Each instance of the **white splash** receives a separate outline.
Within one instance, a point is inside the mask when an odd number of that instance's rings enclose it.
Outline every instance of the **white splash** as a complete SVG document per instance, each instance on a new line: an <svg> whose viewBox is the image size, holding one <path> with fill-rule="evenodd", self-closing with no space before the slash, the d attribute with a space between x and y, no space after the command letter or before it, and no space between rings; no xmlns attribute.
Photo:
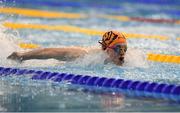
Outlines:
<svg viewBox="0 0 180 113"><path fill-rule="evenodd" d="M14 31L10 31L1 25L0 26L0 61L1 65L3 65L7 66L12 65L13 62L8 62L10 61L6 60L6 57L12 53L14 51L20 50L19 46L18 48L19 39L18 36L19 38L18 32ZM12 33L7 33L10 32Z"/></svg>
<svg viewBox="0 0 180 113"><path fill-rule="evenodd" d="M7 58L11 53L17 51L17 52L28 51L26 50L25 50L19 47L18 45L21 41L22 42L24 41L20 40L20 37L18 32L13 30L9 30L1 25L0 26L0 65L3 66L11 67L12 66L19 67L23 66L30 67L34 66L34 67L38 66L36 67L50 66L54 66L63 64L63 62L60 62L54 59L42 60L31 60L25 61L21 63L15 62L17 61L7 60Z"/></svg>
<svg viewBox="0 0 180 113"><path fill-rule="evenodd" d="M96 47L88 47L87 50L89 53L82 58L77 59L74 63L73 61L74 64L84 66L92 66L93 67L99 65L104 65L104 61L107 57L106 53L105 53L98 48Z"/></svg>
<svg viewBox="0 0 180 113"><path fill-rule="evenodd" d="M141 67L145 68L148 67L148 63L146 59L146 55L144 51L143 53L143 51L139 49L135 49L129 48L127 52L125 57L125 61L124 66L127 67Z"/></svg>

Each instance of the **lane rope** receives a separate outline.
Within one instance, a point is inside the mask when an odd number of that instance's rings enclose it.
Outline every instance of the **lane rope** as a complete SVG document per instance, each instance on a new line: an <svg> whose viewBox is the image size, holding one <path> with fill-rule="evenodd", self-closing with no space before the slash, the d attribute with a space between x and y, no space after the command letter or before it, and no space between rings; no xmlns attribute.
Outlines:
<svg viewBox="0 0 180 113"><path fill-rule="evenodd" d="M38 1L36 0L36 5L41 5L45 6L44 5L48 6L59 7L70 7L83 8L81 7L85 8L83 7L88 8L86 7L90 8L94 7L92 8L99 8L97 9L101 8L105 8L117 10L117 9L121 10L124 9L118 6L114 6L114 4L112 4L106 3L106 5L101 3L93 3L93 1L89 2L85 2L71 1L61 1L55 2L57 1L53 2L55 1ZM34 4L34 1L21 0L15 3L19 4ZM6 2L10 2L11 4L12 0L6 0Z"/></svg>
<svg viewBox="0 0 180 113"><path fill-rule="evenodd" d="M35 49L40 47L40 45L31 43L20 43L18 44L20 48L27 49Z"/></svg>
<svg viewBox="0 0 180 113"><path fill-rule="evenodd" d="M85 18L85 15L82 14L72 13L56 12L44 11L32 9L25 9L19 8L15 8L9 7L11 8L4 7L2 8L0 8L0 13L11 14L16 14L30 17L34 17L49 18L63 18L74 19Z"/></svg>
<svg viewBox="0 0 180 113"><path fill-rule="evenodd" d="M149 18L135 17L120 16L107 15L103 15L105 16L100 16L102 17L111 19L115 19L121 21L132 21L143 22L158 23L165 23L176 24L180 24L180 20L172 19L157 19Z"/></svg>
<svg viewBox="0 0 180 113"><path fill-rule="evenodd" d="M74 26L64 25L50 25L34 24L30 24L16 23L7 22L3 23L4 26L12 29L29 29L46 30L54 30L58 31L71 32L81 33L89 35L98 35L102 36L103 35L105 31L95 30L94 29L82 28ZM151 35L139 34L129 33L121 32L128 38L142 38L153 39L164 40L168 40L169 38L170 37L158 35Z"/></svg>
<svg viewBox="0 0 180 113"><path fill-rule="evenodd" d="M179 41L180 41L180 37L179 37L177 38L175 39Z"/></svg>
<svg viewBox="0 0 180 113"><path fill-rule="evenodd" d="M89 16L85 14L71 13L59 12L47 11L31 9L20 8L6 7L2 7L4 8L0 8L0 13L9 14L16 14L30 17L34 17L49 18L66 18L73 19L82 18L86 18ZM143 22L160 23L167 23L176 24L180 24L180 20L174 19L156 19L150 18L134 17L123 16L109 15L100 15L97 17L101 17L109 19L114 19L122 21L134 21Z"/></svg>
<svg viewBox="0 0 180 113"><path fill-rule="evenodd" d="M180 85L161 83L152 82L144 81L137 81L120 79L103 77L84 75L79 75L66 73L52 72L37 70L20 69L16 68L12 68L0 67L0 76L9 76L7 75L15 76L26 75L30 76L30 74L32 75L31 79L36 80L49 80L58 83L67 83L74 86L77 86L82 89L92 91L97 91L113 93L112 92L123 94L127 96L152 98L157 99L162 99L171 101L180 102Z"/></svg>
<svg viewBox="0 0 180 113"><path fill-rule="evenodd" d="M171 55L157 54L149 53L147 59L148 60L158 62L171 63L175 63L180 64L180 56Z"/></svg>

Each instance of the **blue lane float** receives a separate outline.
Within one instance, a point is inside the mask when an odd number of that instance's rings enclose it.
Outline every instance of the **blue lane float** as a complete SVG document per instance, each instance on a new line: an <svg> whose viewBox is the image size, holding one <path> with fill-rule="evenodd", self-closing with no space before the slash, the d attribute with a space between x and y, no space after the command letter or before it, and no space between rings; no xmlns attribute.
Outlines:
<svg viewBox="0 0 180 113"><path fill-rule="evenodd" d="M88 8L92 7L93 8L106 8L116 10L116 11L119 10L119 13L122 14L121 12L125 11L127 10L123 7L118 5L119 2L119 4L128 3L139 3L152 4L152 3L161 5L165 4L166 5L180 5L180 1L174 0L141 0L135 0L137 1L131 0L126 1L124 0L114 0L110 2L108 1L110 0L102 1L104 2L98 1L99 2L90 0L80 1L71 1L63 0L59 1L45 0L32 0L34 1L28 0L3 0L3 3L7 5L7 6L22 5L33 5L33 7L35 2L35 5L42 6L42 5L56 7L66 7L85 8L89 7ZM158 11L154 11L152 8L154 14L155 13L165 13L173 15L180 15L180 11L178 10L172 10L158 9ZM115 4L112 4L113 3Z"/></svg>
<svg viewBox="0 0 180 113"><path fill-rule="evenodd" d="M149 4L153 4L168 5L177 5L177 7L180 3L180 1L178 0L135 0L137 1L133 0L111 0L111 2L108 1L110 0L103 0L103 2L98 1L86 0L76 0L76 2L73 1L75 0L68 0L70 1L64 0L59 1L43 0L35 0L34 2L29 0L1 0L4 1L8 2L23 3L33 3L31 4L39 3L37 4L41 3L43 6L43 4L47 5L51 5L56 6L60 4L61 5L68 6L66 5L70 6L68 5L75 6L81 6L81 4L85 4L96 5L96 3L107 3L106 6L111 5L113 3L134 3ZM77 3L82 3L80 4ZM58 4L55 4L56 3Z"/></svg>
<svg viewBox="0 0 180 113"><path fill-rule="evenodd" d="M25 4L30 5L28 4L34 5L34 3L37 5L43 5L57 7L74 7L78 8L80 7L85 8L89 7L87 8L91 7L96 8L107 8L114 9L118 10L117 9L121 10L122 8L118 6L114 6L118 4L116 4L110 5L112 4L107 4L107 3L103 1L104 2L84 1L72 1L74 0L70 1L64 0L59 1L45 0L33 0L35 1L27 0L6 0L5 2L13 4L15 3L18 4L23 4L23 5ZM102 4L100 3L104 3L104 5Z"/></svg>
<svg viewBox="0 0 180 113"><path fill-rule="evenodd" d="M44 71L38 70L34 70L22 69L12 68L0 67L0 76L17 75L17 76L24 75L32 75L31 79L36 80L49 80L53 81L57 83L62 82L67 82L71 84L72 85L78 86L85 89L86 90L91 90L89 91L96 90L101 90L110 92L119 93L129 96L133 96L145 98L151 98L168 100L173 101L180 102L180 85L169 84L163 83L147 82L128 80L111 78L94 76L84 75L78 75L65 73L53 72Z"/></svg>

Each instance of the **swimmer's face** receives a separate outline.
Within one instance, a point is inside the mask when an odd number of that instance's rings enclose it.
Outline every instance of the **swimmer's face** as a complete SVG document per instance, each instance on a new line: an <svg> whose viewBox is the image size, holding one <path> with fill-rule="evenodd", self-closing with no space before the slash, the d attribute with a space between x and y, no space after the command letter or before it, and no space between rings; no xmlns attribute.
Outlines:
<svg viewBox="0 0 180 113"><path fill-rule="evenodd" d="M116 46L108 47L106 50L106 51L109 56L112 60L116 62L120 62L123 63L124 62L125 52L126 54L127 46L125 45L114 45Z"/></svg>

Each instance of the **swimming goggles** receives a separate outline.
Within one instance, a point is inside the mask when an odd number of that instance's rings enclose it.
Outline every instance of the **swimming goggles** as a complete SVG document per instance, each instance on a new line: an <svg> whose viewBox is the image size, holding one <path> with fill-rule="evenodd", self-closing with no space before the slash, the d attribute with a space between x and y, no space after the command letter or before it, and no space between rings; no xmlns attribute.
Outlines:
<svg viewBox="0 0 180 113"><path fill-rule="evenodd" d="M113 49L117 54L125 53L127 50L127 46L124 44L116 44L107 48Z"/></svg>

